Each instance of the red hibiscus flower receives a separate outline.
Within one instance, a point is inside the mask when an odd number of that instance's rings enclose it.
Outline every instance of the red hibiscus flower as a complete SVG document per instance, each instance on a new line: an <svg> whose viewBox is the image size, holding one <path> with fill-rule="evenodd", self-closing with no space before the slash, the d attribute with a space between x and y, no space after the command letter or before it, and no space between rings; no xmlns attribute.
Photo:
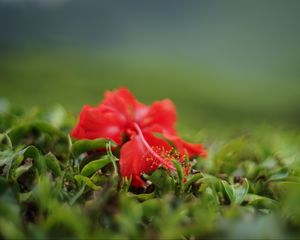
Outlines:
<svg viewBox="0 0 300 240"><path fill-rule="evenodd" d="M149 106L142 104L125 88L121 88L111 92L107 91L104 99L98 106L92 107L88 105L84 106L80 114L79 121L71 133L71 136L77 139L84 139L107 138L113 140L121 147L120 154L120 175L128 178L132 177L131 186L140 187L144 185L144 181L140 178L142 173L148 173L153 171L159 167L163 167L170 170L175 169L171 161L173 159L183 162L184 156L188 157L195 156L206 156L206 152L201 144L194 144L186 142L177 136L175 128L176 118L176 110L174 105L171 100L167 99L156 102ZM158 133L162 137L157 137Z"/></svg>

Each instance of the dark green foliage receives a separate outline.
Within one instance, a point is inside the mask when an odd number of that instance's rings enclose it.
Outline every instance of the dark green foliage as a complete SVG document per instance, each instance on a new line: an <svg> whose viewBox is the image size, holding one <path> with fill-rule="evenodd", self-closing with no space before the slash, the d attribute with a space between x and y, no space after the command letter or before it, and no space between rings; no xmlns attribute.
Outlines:
<svg viewBox="0 0 300 240"><path fill-rule="evenodd" d="M246 134L242 133L236 134L234 129L228 133L217 134L213 129L202 130L201 139L190 139L195 141L204 142L209 150L209 157L205 159L193 159L191 173L187 176L183 167L175 162L176 171L170 172L160 168L154 172L143 176L149 185L143 189L130 188L130 179L122 179L119 175L118 150L112 142L104 139L72 141L68 134L75 121L74 117L70 115L61 107L56 107L51 110L43 111L32 109L25 111L7 108L0 113L0 238L9 239L91 238L112 239L169 239L264 238L276 239L283 238L297 238L300 233L300 176L299 153L300 133L295 131L261 127L254 128Z"/></svg>
<svg viewBox="0 0 300 240"><path fill-rule="evenodd" d="M96 139L94 140L79 140L75 142L72 146L71 151L74 156L77 157L81 154L87 152L99 149L104 149L106 148L106 144L110 141L106 139ZM114 142L113 145L115 145Z"/></svg>

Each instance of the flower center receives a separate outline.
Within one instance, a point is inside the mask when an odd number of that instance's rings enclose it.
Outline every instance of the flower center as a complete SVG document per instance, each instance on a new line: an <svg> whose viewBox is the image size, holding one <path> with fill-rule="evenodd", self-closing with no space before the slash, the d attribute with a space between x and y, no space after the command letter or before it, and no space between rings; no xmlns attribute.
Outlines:
<svg viewBox="0 0 300 240"><path fill-rule="evenodd" d="M162 165L168 169L173 170L175 170L175 167L170 163L172 162L167 161L155 151L154 150L148 143L144 137L144 136L138 124L136 123L134 123L134 126L137 132L141 139L143 144L146 148L147 149L149 154L157 161L158 161L159 165Z"/></svg>

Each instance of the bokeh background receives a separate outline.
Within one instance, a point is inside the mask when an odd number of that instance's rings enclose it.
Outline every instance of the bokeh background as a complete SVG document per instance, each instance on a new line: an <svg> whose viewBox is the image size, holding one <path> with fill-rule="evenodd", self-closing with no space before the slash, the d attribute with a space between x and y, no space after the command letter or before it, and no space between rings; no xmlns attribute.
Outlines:
<svg viewBox="0 0 300 240"><path fill-rule="evenodd" d="M257 123L272 122L298 125L300 121L300 43L300 1L270 1L153 1L65 0L0 0L0 96L19 106L29 107L33 105L50 106L60 103L76 114L85 103L96 104L101 100L104 90L125 86L132 90L140 100L147 103L167 97L172 99L176 104L180 115L180 122L190 126L201 126L208 123L217 123L232 125L243 123Z"/></svg>

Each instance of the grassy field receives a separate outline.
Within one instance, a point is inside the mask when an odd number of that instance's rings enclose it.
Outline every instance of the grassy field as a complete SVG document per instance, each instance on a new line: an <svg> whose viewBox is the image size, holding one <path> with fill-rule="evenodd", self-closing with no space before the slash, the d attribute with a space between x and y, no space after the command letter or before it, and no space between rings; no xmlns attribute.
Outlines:
<svg viewBox="0 0 300 240"><path fill-rule="evenodd" d="M300 101L298 90L300 86L298 81L287 81L292 77L287 74L285 80L273 78L251 78L251 76L238 76L233 73L229 73L214 66L208 66L207 63L179 57L127 51L122 52L110 49L102 50L94 49L54 48L34 46L25 48L2 49L0 59L1 84L0 91L0 96L19 106L28 107L35 105L47 107L60 103L70 111L77 112L85 103L96 104L101 100L104 91L126 85L142 101L148 103L165 98L171 98L175 103L179 111L180 122L198 128L210 122L215 122L219 124L228 123L260 123L266 121L299 124L299 107L297 103Z"/></svg>
<svg viewBox="0 0 300 240"><path fill-rule="evenodd" d="M234 84L217 86L217 76L176 61L162 66L159 62L168 62L168 58L157 61L146 59L139 61L134 55L123 57L101 53L86 55L55 51L41 49L37 54L22 50L14 54L5 53L0 57L1 83L0 93L6 100L0 100L0 238L7 239L93 238L106 239L191 239L199 238L212 239L228 238L233 239L291 239L300 237L300 215L299 201L300 195L300 131L298 125L296 97L292 94L275 107L267 100L261 106L260 101L271 98L272 93L267 96L256 96L249 100L247 95L243 97L244 101L236 101L243 94L238 92ZM73 142L68 135L76 121L76 114L85 103L95 104L100 101L104 90L122 86L128 86L142 101L149 102L167 97L174 99L179 111L179 134L189 141L204 143L208 151L208 159L197 158L193 162L193 171L182 182L180 169L173 173L160 169L146 176L153 184L143 190L137 190L120 183L120 176L115 174L114 163L118 166L118 151L101 153L95 150L108 146L106 141L84 142ZM96 159L106 162L95 169L93 163Z"/></svg>
<svg viewBox="0 0 300 240"><path fill-rule="evenodd" d="M242 127L228 128L205 127L197 132L183 131L186 139L196 142L203 142L208 150L208 158L193 160L193 170L182 183L179 170L173 174L161 168L146 176L153 183L143 190L129 189L127 184L119 185L120 176L115 174L113 161L118 165L118 151L104 156L95 150L106 146L107 141L83 142L71 142L67 135L75 122L75 117L61 107L41 111L37 108L24 109L6 107L2 104L0 116L0 204L0 233L2 239L36 239L67 238L130 239L135 238L154 239L189 239L202 238L209 239L222 238L243 239L266 238L270 239L295 238L299 237L300 215L298 203L300 195L299 188L300 180L299 150L300 132L290 128L276 127L267 124L246 129ZM95 160L107 161L96 169L93 164Z"/></svg>

